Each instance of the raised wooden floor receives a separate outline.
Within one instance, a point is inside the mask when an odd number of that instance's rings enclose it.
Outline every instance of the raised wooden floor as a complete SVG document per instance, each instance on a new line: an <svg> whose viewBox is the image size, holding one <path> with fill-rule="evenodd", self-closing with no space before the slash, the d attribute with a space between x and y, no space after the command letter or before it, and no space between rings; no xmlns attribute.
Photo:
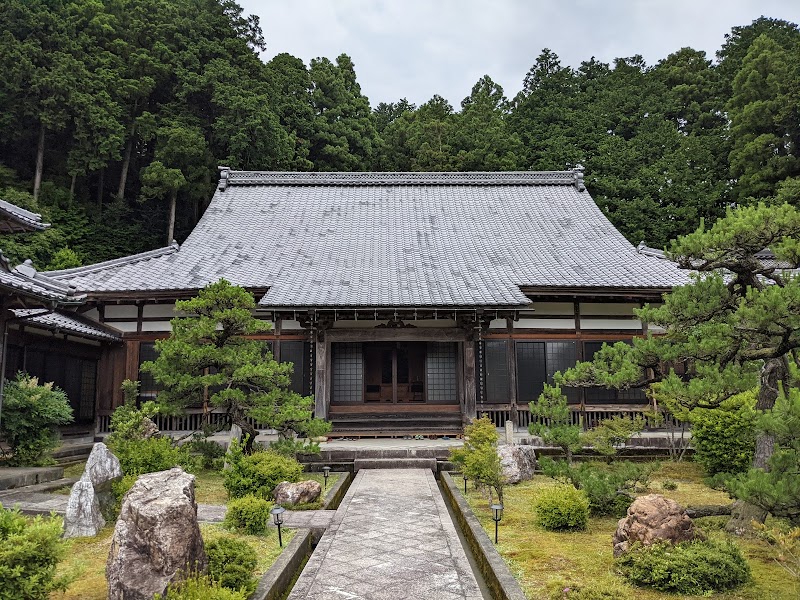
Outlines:
<svg viewBox="0 0 800 600"><path fill-rule="evenodd" d="M329 436L333 438L342 437L403 437L412 436L439 437L443 436L458 437L462 435L462 417L459 405L446 405L391 403L332 405L329 411L332 428Z"/></svg>

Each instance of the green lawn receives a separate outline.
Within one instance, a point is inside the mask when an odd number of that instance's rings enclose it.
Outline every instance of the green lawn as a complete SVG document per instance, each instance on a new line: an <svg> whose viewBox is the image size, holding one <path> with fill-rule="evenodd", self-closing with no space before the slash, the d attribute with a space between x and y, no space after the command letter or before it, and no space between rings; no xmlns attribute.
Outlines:
<svg viewBox="0 0 800 600"><path fill-rule="evenodd" d="M545 476L536 476L533 480L505 488L505 513L500 526L498 550L520 582L529 599L561 598L563 589L573 587L584 588L600 583L616 591L616 595L607 598L654 600L675 600L681 596L630 586L615 572L611 541L617 522L616 518L591 518L586 531L566 533L549 532L534 525L532 502L538 491L555 483ZM719 600L796 600L800 595L800 588L774 560L774 555L765 542L735 538L750 564L754 576L751 583L735 591L711 596ZM647 493L659 493L674 499L683 505L724 504L731 501L726 494L709 488L702 483L702 473L698 466L691 463L665 463L654 475ZM466 498L488 534L493 539L494 527L486 496L470 488ZM728 536L720 529L720 518L708 518L697 520L712 538ZM673 491L664 490L660 484L666 479L676 481L679 487Z"/></svg>
<svg viewBox="0 0 800 600"><path fill-rule="evenodd" d="M221 472L215 471L205 470L195 474L196 478L196 502L204 504L226 504L228 501L228 496L223 484L224 478ZM303 473L300 478L302 480L315 480L324 486L324 479L321 473ZM328 484L327 489L323 491L323 495L328 493L341 475L340 473L331 473L328 479ZM321 500L313 503L307 504L293 508L293 510L308 510L319 509L322 505Z"/></svg>
<svg viewBox="0 0 800 600"><path fill-rule="evenodd" d="M114 526L108 526L96 538L79 538L68 541L67 557L59 565L59 571L77 574L76 579L65 593L58 592L51 595L52 600L104 600L107 596L107 588L105 576L105 567ZM254 576L259 577L275 562L282 550L278 545L277 530L270 529L266 536L235 535L238 539L242 539L254 547L258 556L258 565ZM221 537L234 536L219 525L200 524L201 532L206 543ZM292 530L283 530L284 549L296 532Z"/></svg>

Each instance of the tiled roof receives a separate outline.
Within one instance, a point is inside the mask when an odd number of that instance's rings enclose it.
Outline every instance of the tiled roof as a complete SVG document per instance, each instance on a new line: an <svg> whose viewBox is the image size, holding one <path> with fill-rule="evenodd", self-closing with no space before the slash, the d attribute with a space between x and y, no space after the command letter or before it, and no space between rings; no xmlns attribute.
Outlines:
<svg viewBox="0 0 800 600"><path fill-rule="evenodd" d="M41 222L41 214L33 213L4 200L0 200L0 232L5 233L15 233L44 230L49 224Z"/></svg>
<svg viewBox="0 0 800 600"><path fill-rule="evenodd" d="M40 309L12 309L15 316L24 319L22 323L28 323L47 330L71 334L81 337L103 341L118 341L122 339L120 335L95 323L88 322L76 316L58 312L51 312Z"/></svg>
<svg viewBox="0 0 800 600"><path fill-rule="evenodd" d="M686 275L670 263L640 254L610 223L584 189L581 172L457 173L257 173L225 171L208 210L184 244L105 263L47 274L89 293L142 292L161 290L195 290L223 277L238 285L269 290L260 301L261 306L289 307L340 306L518 306L529 302L519 288L614 288L663 290L686 281Z"/></svg>
<svg viewBox="0 0 800 600"><path fill-rule="evenodd" d="M29 260L15 268L11 267L7 258L0 253L0 293L19 296L50 305L76 305L84 302L86 295L77 294L75 288L68 282L60 281L46 276L38 272L31 266Z"/></svg>

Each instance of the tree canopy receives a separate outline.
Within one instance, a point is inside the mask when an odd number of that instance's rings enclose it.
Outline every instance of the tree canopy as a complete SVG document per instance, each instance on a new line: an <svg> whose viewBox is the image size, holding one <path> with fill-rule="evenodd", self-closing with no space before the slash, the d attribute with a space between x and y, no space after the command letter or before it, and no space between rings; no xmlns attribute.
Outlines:
<svg viewBox="0 0 800 600"><path fill-rule="evenodd" d="M349 56L299 58L283 53L264 63L257 54L267 45L257 17L247 16L234 0L119 0L84 2L76 0L9 0L0 4L0 62L5 74L0 84L0 197L20 201L55 224L46 237L28 236L3 248L15 261L30 257L40 269L53 262L56 253L68 247L84 264L142 251L184 238L200 218L213 192L219 164L238 169L337 171L341 170L547 170L585 167L587 186L603 212L630 241L663 248L673 238L692 232L703 219L710 226L732 202L744 205L771 198L800 177L799 136L800 32L796 24L766 16L731 29L713 58L693 48L679 48L651 66L641 56L619 57L607 64L590 57L576 67L564 65L556 53L546 47L532 62L516 93L508 94L486 73L461 103L435 95L417 106L406 99L371 106L357 79L357 66Z"/></svg>

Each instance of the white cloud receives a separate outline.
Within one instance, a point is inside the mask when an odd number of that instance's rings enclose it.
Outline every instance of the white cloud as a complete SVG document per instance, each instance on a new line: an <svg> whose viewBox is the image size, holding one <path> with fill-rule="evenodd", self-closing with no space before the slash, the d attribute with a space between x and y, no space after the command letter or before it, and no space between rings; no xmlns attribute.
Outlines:
<svg viewBox="0 0 800 600"><path fill-rule="evenodd" d="M268 46L264 60L284 51L309 62L312 57L326 56L332 59L344 52L352 57L361 87L373 105L406 97L419 105L437 93L447 98L456 109L481 75L488 74L512 97L520 88L525 74L545 46L559 54L563 64L576 66L593 56L607 63L620 56L643 55L649 65L686 45L707 52L710 59L724 41L724 35L737 25L746 25L761 15L798 22L800 18L800 2L793 0L542 0L238 0L247 13L259 14Z"/></svg>

